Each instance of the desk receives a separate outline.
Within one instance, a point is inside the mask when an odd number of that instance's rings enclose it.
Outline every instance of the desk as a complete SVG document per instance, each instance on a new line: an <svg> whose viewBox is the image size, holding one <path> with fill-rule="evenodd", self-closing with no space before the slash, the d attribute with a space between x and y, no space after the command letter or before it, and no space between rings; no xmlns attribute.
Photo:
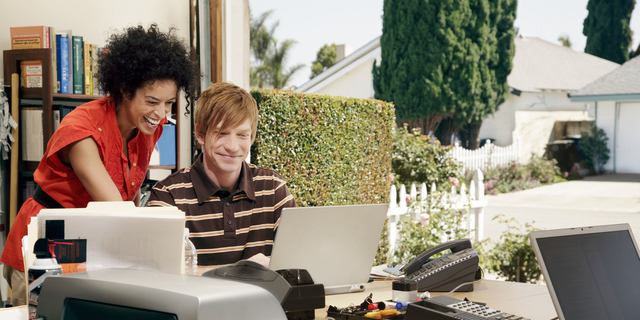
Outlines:
<svg viewBox="0 0 640 320"><path fill-rule="evenodd" d="M475 302L485 302L489 307L536 320L550 320L557 316L546 286L484 279L475 282L473 292L453 292L450 296L461 300L465 298ZM384 301L392 299L391 281L375 281L366 285L364 292L332 295L326 295L326 306L332 305L341 308L354 304L361 304L367 296L373 292L373 301ZM316 319L326 318L326 308L324 309L316 309ZM431 292L432 296L444 294L446 292Z"/></svg>

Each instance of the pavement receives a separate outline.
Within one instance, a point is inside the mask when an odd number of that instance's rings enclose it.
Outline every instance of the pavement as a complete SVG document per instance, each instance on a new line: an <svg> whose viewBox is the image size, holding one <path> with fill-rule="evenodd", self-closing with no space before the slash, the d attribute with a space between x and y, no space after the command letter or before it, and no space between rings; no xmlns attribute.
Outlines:
<svg viewBox="0 0 640 320"><path fill-rule="evenodd" d="M636 238L640 235L640 175L630 174L606 174L597 176L588 176L581 180L576 180L554 184L517 192L497 195L485 195L489 205L485 208L484 227L484 235L493 241L497 241L506 228L505 224L491 220L497 215L502 214L507 218L513 218L521 224L530 223L537 229L551 229L623 223L629 223Z"/></svg>

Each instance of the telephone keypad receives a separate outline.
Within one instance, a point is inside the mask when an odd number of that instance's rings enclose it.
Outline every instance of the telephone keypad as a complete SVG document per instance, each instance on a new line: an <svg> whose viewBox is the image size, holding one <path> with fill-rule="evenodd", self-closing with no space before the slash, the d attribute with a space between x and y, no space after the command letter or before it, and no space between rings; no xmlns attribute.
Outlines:
<svg viewBox="0 0 640 320"><path fill-rule="evenodd" d="M466 320L531 320L527 318L511 314L480 304L465 300L456 299L445 295L440 295L423 301L421 307L420 303L412 306L411 310L408 309L406 319L410 320L419 319L429 319L428 315L433 312L445 312L439 314L445 315L453 319ZM439 305L447 309L439 309L432 305Z"/></svg>

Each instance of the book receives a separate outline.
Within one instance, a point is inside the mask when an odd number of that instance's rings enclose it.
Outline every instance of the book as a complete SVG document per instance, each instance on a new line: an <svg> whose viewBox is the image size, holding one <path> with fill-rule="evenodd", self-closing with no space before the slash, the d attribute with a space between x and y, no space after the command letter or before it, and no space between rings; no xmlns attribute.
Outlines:
<svg viewBox="0 0 640 320"><path fill-rule="evenodd" d="M57 74L56 70L57 60L57 51L55 29L54 27L49 27L50 42L51 54L51 60L52 66L51 70L52 84L52 93L56 93L59 92L59 85L57 81Z"/></svg>
<svg viewBox="0 0 640 320"><path fill-rule="evenodd" d="M56 76L54 83L55 89L54 93L60 93L61 89L61 59L57 59L55 64ZM60 48L61 48L60 44L61 36L60 34L56 34L55 38L56 48L56 56L60 58Z"/></svg>
<svg viewBox="0 0 640 320"><path fill-rule="evenodd" d="M53 126L53 131L56 131L60 124L61 118L61 112L60 108L56 108L52 110Z"/></svg>
<svg viewBox="0 0 640 320"><path fill-rule="evenodd" d="M67 41L66 39L68 49L67 50L67 54L68 64L67 62L68 70L68 74L67 78L69 83L68 86L68 92L63 92L66 93L73 93L73 53L72 55L73 50L72 31L69 29L65 30L60 30L57 32L64 36L66 34Z"/></svg>
<svg viewBox="0 0 640 320"><path fill-rule="evenodd" d="M31 88L42 88L43 84L43 68L41 60L24 60L20 62L20 87Z"/></svg>
<svg viewBox="0 0 640 320"><path fill-rule="evenodd" d="M42 108L34 107L22 107L21 110L20 120L22 128L20 129L21 135L20 139L22 143L22 161L34 161L39 162L42 158L44 154L43 149L43 113Z"/></svg>
<svg viewBox="0 0 640 320"><path fill-rule="evenodd" d="M84 80L83 47L83 36L72 36L72 40L73 72L73 94L84 94Z"/></svg>
<svg viewBox="0 0 640 320"><path fill-rule="evenodd" d="M92 81L91 60L91 56L92 46L87 41L83 41L83 57L84 79L84 95L92 95Z"/></svg>
<svg viewBox="0 0 640 320"><path fill-rule="evenodd" d="M99 50L98 45L92 43L91 48L92 48L91 53L91 63L92 85L92 94L95 95L99 95L100 93L98 78L98 68Z"/></svg>
<svg viewBox="0 0 640 320"><path fill-rule="evenodd" d="M25 27L10 27L11 45L11 50L24 49L30 49L49 48L50 40L50 31L48 26L29 26Z"/></svg>
<svg viewBox="0 0 640 320"><path fill-rule="evenodd" d="M61 122L63 118L77 107L75 106L70 106L62 105L64 106L60 106L60 120Z"/></svg>
<svg viewBox="0 0 640 320"><path fill-rule="evenodd" d="M60 33L56 35L56 36L59 41L57 41L57 52L59 52L57 65L58 69L57 76L59 80L59 84L60 88L59 93L67 94L70 93L69 88L69 41L67 33Z"/></svg>

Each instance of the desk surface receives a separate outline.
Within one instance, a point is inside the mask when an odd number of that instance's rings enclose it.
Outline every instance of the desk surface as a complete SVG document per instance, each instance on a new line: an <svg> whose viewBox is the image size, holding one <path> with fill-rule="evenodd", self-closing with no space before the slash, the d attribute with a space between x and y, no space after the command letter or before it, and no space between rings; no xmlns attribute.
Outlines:
<svg viewBox="0 0 640 320"><path fill-rule="evenodd" d="M542 285L527 284L484 279L475 282L473 292L453 292L450 296L461 300L467 298L472 301L486 303L489 307L536 320L551 320L557 316L546 286ZM341 308L354 304L361 304L367 296L373 292L373 301L384 301L392 299L391 281L376 281L367 284L364 292L332 295L326 295L326 306L332 305ZM323 319L326 315L326 309L316 309L316 318ZM446 292L431 292L433 296L444 294Z"/></svg>

